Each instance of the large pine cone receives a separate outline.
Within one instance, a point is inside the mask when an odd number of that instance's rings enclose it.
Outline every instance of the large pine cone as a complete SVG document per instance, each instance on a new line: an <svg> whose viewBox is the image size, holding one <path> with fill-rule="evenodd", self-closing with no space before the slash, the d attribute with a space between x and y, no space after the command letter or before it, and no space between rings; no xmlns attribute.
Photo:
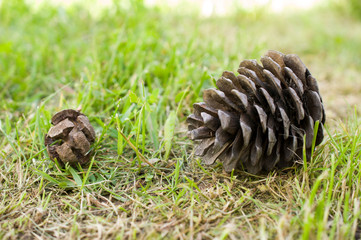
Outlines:
<svg viewBox="0 0 361 240"><path fill-rule="evenodd" d="M79 163L83 165L89 162L91 155L91 145L95 140L95 132L87 117L78 111L70 109L66 109L57 113L53 116L51 121L54 126L50 128L49 132L45 136L45 144L50 157L53 161L56 158L61 165L68 163L73 166L75 166Z"/></svg>
<svg viewBox="0 0 361 240"><path fill-rule="evenodd" d="M217 159L223 162L224 170L229 172L237 168L241 169L245 168L248 172L256 174L263 170L270 171L276 167L283 168L291 165L297 160L302 159L303 154L304 134L307 159L310 157L312 142L314 135L314 123L319 120L319 126L316 139L316 145L320 144L323 138L323 125L325 121L325 113L321 97L318 88L316 80L296 54L285 55L276 51L269 51L261 60L263 67L258 64L256 60L246 60L241 63L237 73L241 74L237 76L231 72L225 71L216 83L218 89L208 89L204 91L203 96L204 102L194 104L194 113L187 118L190 138L198 143L194 154L203 157L205 164L212 164Z"/></svg>

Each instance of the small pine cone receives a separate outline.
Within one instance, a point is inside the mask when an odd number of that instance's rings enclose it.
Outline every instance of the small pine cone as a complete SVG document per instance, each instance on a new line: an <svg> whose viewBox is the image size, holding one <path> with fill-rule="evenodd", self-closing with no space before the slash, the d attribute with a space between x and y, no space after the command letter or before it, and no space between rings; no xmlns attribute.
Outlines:
<svg viewBox="0 0 361 240"><path fill-rule="evenodd" d="M297 160L302 159L303 153L304 135L306 135L305 145L307 158L310 158L315 122L319 120L319 126L316 138L316 145L320 144L323 138L323 126L325 122L325 113L321 97L318 88L316 80L296 54L285 55L276 51L269 51L261 60L263 67L254 60L244 60L240 65L237 76L231 72L225 71L216 83L218 89L208 89L204 91L203 96L204 102L194 104L194 113L187 117L190 138L198 143L194 153L202 157L205 164L213 164L217 158L223 162L223 166L226 172L230 172L234 169L240 169L245 168L248 172L256 174L263 170L270 171L276 167L281 168L291 166Z"/></svg>
<svg viewBox="0 0 361 240"><path fill-rule="evenodd" d="M95 132L87 117L78 111L70 109L66 109L57 113L52 117L51 122L54 126L50 128L48 134L45 135L45 144L49 155L52 160L56 158L61 165L68 163L72 166L76 166L78 163L83 165L89 162L91 155L91 145L95 140Z"/></svg>

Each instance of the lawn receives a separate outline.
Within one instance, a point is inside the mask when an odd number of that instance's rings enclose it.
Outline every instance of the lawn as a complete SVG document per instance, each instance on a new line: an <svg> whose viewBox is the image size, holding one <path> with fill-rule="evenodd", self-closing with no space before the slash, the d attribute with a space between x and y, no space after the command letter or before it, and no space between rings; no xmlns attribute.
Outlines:
<svg viewBox="0 0 361 240"><path fill-rule="evenodd" d="M88 6L76 5L65 7L50 5L32 6L21 0L5 1L0 6L0 239L219 239L361 239L361 127L357 115L361 108L361 20L330 5L300 12L271 13L261 7L250 12L238 7L227 16L201 17L188 8L147 7L136 1L99 10L94 15ZM276 170L266 175L254 176L242 171L226 174L220 163L210 166L205 165L192 153L193 144L187 137L186 117L192 112L192 104L202 100L202 90L213 86L224 70L236 71L242 59L259 59L269 49L298 54L318 81L327 116L325 138L321 145L317 147L310 162L301 162L286 170ZM66 108L80 109L88 116L96 131L97 139L93 146L95 154L89 166L63 169L50 160L44 145L44 136L51 126L50 119L56 112Z"/></svg>

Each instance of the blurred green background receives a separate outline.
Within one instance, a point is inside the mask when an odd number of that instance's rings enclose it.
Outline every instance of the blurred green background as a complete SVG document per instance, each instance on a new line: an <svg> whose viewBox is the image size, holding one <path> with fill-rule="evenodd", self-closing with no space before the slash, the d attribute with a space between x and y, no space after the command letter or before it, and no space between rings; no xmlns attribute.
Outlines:
<svg viewBox="0 0 361 240"><path fill-rule="evenodd" d="M269 49L298 54L319 81L329 116L333 118L344 117L347 107L351 107L359 102L361 85L358 75L360 71L361 4L358 0L308 1L305 8L300 1L257 1L265 4L247 5L247 1L227 1L220 3L216 1L201 1L193 3L183 1L52 1L29 1L16 0L1 2L0 22L1 100L1 109L6 112L23 113L36 106L49 95L61 91L53 97L62 96L71 105L75 104L101 111L110 106L115 98L122 98L130 90L140 89L136 83L143 82L148 92L152 92L155 88L164 97L162 107L175 107L174 97L187 87L191 88L186 106L197 99L203 89L211 84L210 78L217 79L223 70L236 70L240 61L246 58L258 59ZM91 89L87 98L82 97L85 89Z"/></svg>

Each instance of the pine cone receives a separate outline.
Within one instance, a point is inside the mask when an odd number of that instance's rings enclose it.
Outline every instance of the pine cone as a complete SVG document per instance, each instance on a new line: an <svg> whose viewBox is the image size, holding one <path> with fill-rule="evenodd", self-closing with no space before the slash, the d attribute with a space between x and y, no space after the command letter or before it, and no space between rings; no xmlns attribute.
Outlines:
<svg viewBox="0 0 361 240"><path fill-rule="evenodd" d="M258 64L256 60L246 60L241 63L237 73L241 74L237 76L231 72L225 71L216 83L218 89L208 89L204 91L203 96L204 102L194 104L194 113L187 117L190 138L198 143L194 153L202 157L205 164L213 164L217 158L223 162L223 166L226 172L230 172L234 169L245 169L251 173L256 174L263 170L270 171L276 167L282 168L290 166L297 160L302 159L303 151L304 135L306 135L305 145L307 158L310 158L315 122L320 121L316 139L316 145L320 144L323 138L323 126L325 122L325 113L321 97L318 88L316 80L296 54L285 55L276 51L269 51L261 60L263 67Z"/></svg>
<svg viewBox="0 0 361 240"><path fill-rule="evenodd" d="M79 163L83 165L89 162L91 155L91 145L95 140L95 132L87 117L78 111L69 109L56 113L52 118L51 122L54 126L50 128L48 134L45 135L45 144L50 157L53 161L56 158L61 165L68 163L73 166L75 166Z"/></svg>

